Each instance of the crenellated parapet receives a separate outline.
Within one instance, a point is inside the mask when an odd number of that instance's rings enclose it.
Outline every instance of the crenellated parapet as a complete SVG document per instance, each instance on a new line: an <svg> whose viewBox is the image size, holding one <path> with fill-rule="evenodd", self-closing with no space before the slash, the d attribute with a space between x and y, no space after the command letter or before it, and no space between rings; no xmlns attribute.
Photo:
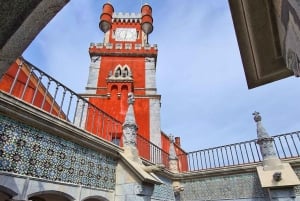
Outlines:
<svg viewBox="0 0 300 201"><path fill-rule="evenodd" d="M118 13L113 13L112 18L113 16L112 21L113 22L124 22L128 23L126 22L135 23L141 23L141 17L142 17L141 13L124 13L120 12Z"/></svg>
<svg viewBox="0 0 300 201"><path fill-rule="evenodd" d="M148 44L142 45L143 44L123 43L91 43L89 48L89 52L90 56L96 56L94 55L105 56L138 56L157 57L158 49L156 44L152 45Z"/></svg>

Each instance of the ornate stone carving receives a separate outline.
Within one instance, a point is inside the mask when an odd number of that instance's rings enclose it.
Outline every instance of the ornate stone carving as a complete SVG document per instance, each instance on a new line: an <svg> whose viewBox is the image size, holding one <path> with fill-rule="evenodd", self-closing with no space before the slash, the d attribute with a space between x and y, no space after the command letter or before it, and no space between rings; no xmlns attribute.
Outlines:
<svg viewBox="0 0 300 201"><path fill-rule="evenodd" d="M137 183L134 187L134 193L138 195L142 194L142 193L144 189L142 185L138 184Z"/></svg>
<svg viewBox="0 0 300 201"><path fill-rule="evenodd" d="M166 167L162 164L155 164L157 165L145 166L143 168L145 171L150 173L151 172L157 172L164 171L162 170Z"/></svg>
<svg viewBox="0 0 300 201"><path fill-rule="evenodd" d="M128 94L128 103L129 105L133 105L135 101L135 98L133 93L131 92L129 93Z"/></svg>
<svg viewBox="0 0 300 201"><path fill-rule="evenodd" d="M129 146L136 147L136 143L137 127L135 120L135 117L133 108L134 100L135 100L134 97L133 93L130 92L128 95L128 104L129 104L127 113L126 114L125 121L123 125L123 130L124 144L125 146Z"/></svg>
<svg viewBox="0 0 300 201"><path fill-rule="evenodd" d="M175 196L176 196L180 194L180 192L184 191L184 187L182 186L174 186L173 188Z"/></svg>
<svg viewBox="0 0 300 201"><path fill-rule="evenodd" d="M124 145L129 146L137 147L136 146L136 126L132 125L127 125L123 127L123 133Z"/></svg>

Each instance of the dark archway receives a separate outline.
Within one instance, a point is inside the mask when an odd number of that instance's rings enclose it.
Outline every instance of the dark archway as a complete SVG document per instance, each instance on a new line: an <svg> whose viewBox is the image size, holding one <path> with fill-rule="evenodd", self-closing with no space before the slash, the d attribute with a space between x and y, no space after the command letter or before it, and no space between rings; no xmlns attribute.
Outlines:
<svg viewBox="0 0 300 201"><path fill-rule="evenodd" d="M41 192L35 193L29 196L28 195L28 200L37 201L73 201L74 199L73 197L65 193L57 191L45 191Z"/></svg>
<svg viewBox="0 0 300 201"><path fill-rule="evenodd" d="M100 196L90 196L86 198L81 201L109 201L107 199Z"/></svg>
<svg viewBox="0 0 300 201"><path fill-rule="evenodd" d="M17 195L17 193L6 187L0 185L0 201L4 201L8 200Z"/></svg>

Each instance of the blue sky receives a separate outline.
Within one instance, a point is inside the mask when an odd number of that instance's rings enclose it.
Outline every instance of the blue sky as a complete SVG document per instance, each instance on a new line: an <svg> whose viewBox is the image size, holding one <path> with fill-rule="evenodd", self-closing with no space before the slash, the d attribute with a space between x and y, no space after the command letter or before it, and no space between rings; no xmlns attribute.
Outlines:
<svg viewBox="0 0 300 201"><path fill-rule="evenodd" d="M300 109L299 105L300 95L299 79L292 77L265 85L254 89L248 90L227 0L192 0L186 1L164 0L110 0L116 12L140 12L141 3L149 3L153 10L154 30L149 37L149 44L158 44L159 51L157 65L157 83L158 93L162 95L161 120L162 130L166 133L181 137L182 146L186 151L191 151L248 140L256 138L256 126L252 116L253 111L259 111L263 119L263 123L269 134L274 135L299 130L299 117ZM103 33L98 29L99 18L103 4L108 1L96 0L71 0L55 17L38 36L23 54L26 59L78 93L82 93L87 82L88 69L90 61L88 51L90 42L103 42Z"/></svg>

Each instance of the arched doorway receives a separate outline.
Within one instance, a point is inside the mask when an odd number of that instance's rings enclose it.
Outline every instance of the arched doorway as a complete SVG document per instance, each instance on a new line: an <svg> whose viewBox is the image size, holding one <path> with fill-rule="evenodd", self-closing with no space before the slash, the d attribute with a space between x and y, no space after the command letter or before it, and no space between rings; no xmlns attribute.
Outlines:
<svg viewBox="0 0 300 201"><path fill-rule="evenodd" d="M108 201L108 200L102 197L98 196L92 196L88 197L82 200L83 201Z"/></svg>
<svg viewBox="0 0 300 201"><path fill-rule="evenodd" d="M0 201L6 201L17 195L17 193L5 187L0 185Z"/></svg>
<svg viewBox="0 0 300 201"><path fill-rule="evenodd" d="M28 197L28 200L35 201L73 201L74 199L69 195L65 193L56 191L47 191L45 192L39 192L32 195Z"/></svg>
<svg viewBox="0 0 300 201"><path fill-rule="evenodd" d="M91 198L84 200L85 201L102 201L102 200L95 198Z"/></svg>

